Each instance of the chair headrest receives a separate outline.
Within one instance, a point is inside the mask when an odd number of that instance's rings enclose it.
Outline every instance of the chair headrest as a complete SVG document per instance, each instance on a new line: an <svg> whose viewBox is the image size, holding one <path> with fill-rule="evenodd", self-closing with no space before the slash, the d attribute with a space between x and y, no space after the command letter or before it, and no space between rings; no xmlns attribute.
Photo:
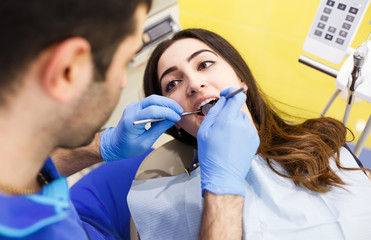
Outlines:
<svg viewBox="0 0 371 240"><path fill-rule="evenodd" d="M140 166L137 171L135 179L137 180L141 180L153 178L157 178L167 176L173 176L178 175L186 171L184 169L190 166L192 162L194 154L194 148L175 139L166 143L153 151L145 158Z"/></svg>

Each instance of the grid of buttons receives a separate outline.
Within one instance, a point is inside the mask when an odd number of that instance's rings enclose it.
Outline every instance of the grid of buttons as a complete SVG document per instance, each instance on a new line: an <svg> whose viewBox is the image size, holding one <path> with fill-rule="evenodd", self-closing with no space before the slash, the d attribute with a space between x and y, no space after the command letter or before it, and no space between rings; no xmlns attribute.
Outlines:
<svg viewBox="0 0 371 240"><path fill-rule="evenodd" d="M338 2L338 3L334 0L327 0L326 5L323 10L321 17L320 15L320 20L317 25L317 29L314 30L314 34L319 37L323 37L329 41L334 41L336 44L343 45L347 36L349 31L351 28L359 9L355 8L356 7L351 7L344 3ZM328 24L329 16L333 11L340 11L345 13L348 13L343 21L345 21L337 26L342 29L337 30L337 28Z"/></svg>

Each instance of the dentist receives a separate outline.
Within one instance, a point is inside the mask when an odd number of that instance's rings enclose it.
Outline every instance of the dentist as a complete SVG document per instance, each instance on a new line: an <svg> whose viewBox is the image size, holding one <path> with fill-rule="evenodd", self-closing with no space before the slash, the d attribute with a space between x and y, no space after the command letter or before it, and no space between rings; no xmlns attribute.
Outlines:
<svg viewBox="0 0 371 240"><path fill-rule="evenodd" d="M120 1L76 0L55 1L45 0L2 0L0 4L0 28L2 35L0 42L0 134L0 223L0 239L117 239L124 238L118 229L114 232L105 232L105 226L94 225L89 219L81 219L70 200L67 182L65 177L99 161L113 161L136 156L147 151L161 134L178 121L183 110L176 102L164 97L153 96L132 104L126 109L120 122L116 128L110 128L100 133L96 133L112 112L126 83L126 66L140 48L143 24L151 4L151 0L124 0ZM241 225L242 196L228 193L215 194L206 190L204 195L206 210L203 221L211 236L218 229L216 236L240 239L242 233L230 227L225 227L230 219L237 219L237 226ZM220 145L212 133L214 124L223 121L217 116L227 116L226 110L233 109L233 101L226 105L221 101L217 110L210 117L205 118L204 141L210 151ZM218 169L211 164L205 164L202 168L211 185L214 179L218 180L215 184L222 184L233 179L229 184L242 184L222 169ZM148 131L142 126L133 126L131 122L146 118L165 118L166 121L155 123ZM239 171L239 161L237 157L233 171ZM52 158L48 157L57 149L59 149ZM257 146L250 151L255 153ZM208 163L214 161L208 157Z"/></svg>

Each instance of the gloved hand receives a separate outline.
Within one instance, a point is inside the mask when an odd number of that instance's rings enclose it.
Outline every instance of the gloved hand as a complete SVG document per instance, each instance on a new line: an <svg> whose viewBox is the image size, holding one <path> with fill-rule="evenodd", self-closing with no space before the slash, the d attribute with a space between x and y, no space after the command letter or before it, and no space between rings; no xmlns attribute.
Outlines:
<svg viewBox="0 0 371 240"><path fill-rule="evenodd" d="M166 97L155 95L151 95L143 100L129 104L125 110L117 126L108 128L101 133L100 144L101 155L106 162L130 158L141 154L150 149L155 141L168 129L181 119L180 115L183 111L182 107L175 101ZM137 125L133 125L133 122L139 120L147 119L149 118L163 118L168 119L163 121L151 123L151 127L146 131L145 124Z"/></svg>
<svg viewBox="0 0 371 240"><path fill-rule="evenodd" d="M245 188L244 184L246 175L251 167L251 163L256 154L260 141L258 134L247 114L240 110L246 99L245 93L239 93L232 97L226 100L224 96L237 89L230 88L221 92L221 97L215 105L210 110L204 119L197 134L199 164L201 171L201 181L202 193L206 190L215 194L220 194L245 195Z"/></svg>

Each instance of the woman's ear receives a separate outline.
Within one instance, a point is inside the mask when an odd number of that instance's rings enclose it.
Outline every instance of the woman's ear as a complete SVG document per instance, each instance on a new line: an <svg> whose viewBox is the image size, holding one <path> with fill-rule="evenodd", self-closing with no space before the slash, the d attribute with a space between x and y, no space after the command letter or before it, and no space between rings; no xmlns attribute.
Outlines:
<svg viewBox="0 0 371 240"><path fill-rule="evenodd" d="M241 87L245 87L246 86L248 90L248 86L245 82L241 81Z"/></svg>
<svg viewBox="0 0 371 240"><path fill-rule="evenodd" d="M47 94L59 102L66 102L75 97L77 92L78 92L92 80L94 67L92 61L90 47L90 43L85 39L77 37L67 39L57 44L46 51L50 51L43 67L40 78L41 84L42 87Z"/></svg>

